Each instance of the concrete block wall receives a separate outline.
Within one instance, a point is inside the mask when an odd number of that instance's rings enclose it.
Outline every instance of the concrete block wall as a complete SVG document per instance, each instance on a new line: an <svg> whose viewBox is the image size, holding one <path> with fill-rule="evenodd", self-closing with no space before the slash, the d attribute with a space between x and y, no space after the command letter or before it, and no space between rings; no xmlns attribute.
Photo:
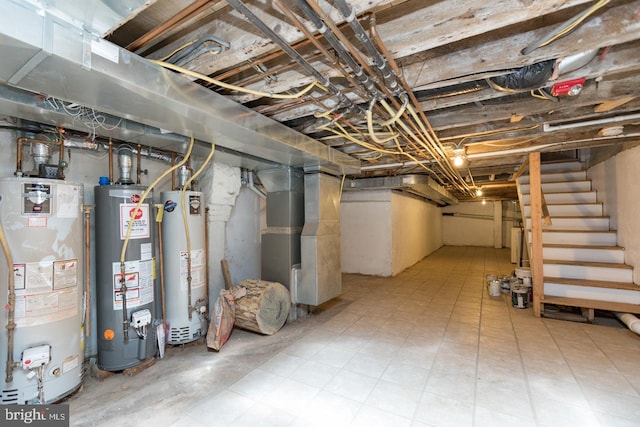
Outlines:
<svg viewBox="0 0 640 427"><path fill-rule="evenodd" d="M440 209L434 205L416 197L387 190L372 190L370 191L343 191L341 207L341 257L342 271L346 273L357 273L382 276L394 276L442 246L442 220Z"/></svg>
<svg viewBox="0 0 640 427"><path fill-rule="evenodd" d="M640 164L640 146L635 146L615 154L603 161L597 163L588 168L587 175L592 181L592 186L597 192L598 201L604 203L604 214L610 217L610 227L618 232L618 245L625 248L625 263L634 266L634 283L640 284L640 221L638 221L638 213L640 209L640 189L638 185L638 164ZM599 154L603 154L601 149Z"/></svg>

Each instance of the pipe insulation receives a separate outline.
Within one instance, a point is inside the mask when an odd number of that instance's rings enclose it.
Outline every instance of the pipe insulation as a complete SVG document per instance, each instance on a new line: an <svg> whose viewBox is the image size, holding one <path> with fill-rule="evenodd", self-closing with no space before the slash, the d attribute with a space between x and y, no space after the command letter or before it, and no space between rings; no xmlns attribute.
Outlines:
<svg viewBox="0 0 640 427"><path fill-rule="evenodd" d="M384 80L386 86L397 96L404 92L403 88L399 85L396 77L387 60L377 49L358 20L354 9L344 0L336 0L335 4L342 14L345 19L348 23L371 57L374 63L379 70Z"/></svg>
<svg viewBox="0 0 640 427"><path fill-rule="evenodd" d="M339 58L343 60L354 73L356 77L369 94L374 97L380 97L381 95L377 89L373 80L364 72L363 67L359 64L331 31L330 32L325 23L312 7L308 4L306 0L298 0L297 4L314 25L319 32L335 50Z"/></svg>
<svg viewBox="0 0 640 427"><path fill-rule="evenodd" d="M640 320L635 315L628 313L613 312L617 318L625 324L630 330L639 335L640 335Z"/></svg>
<svg viewBox="0 0 640 427"><path fill-rule="evenodd" d="M321 74L283 39L275 32L254 14L239 0L228 0L227 3L240 13L283 50L305 70L319 82L321 82L327 89L331 93L339 98L339 105L344 105L348 108L354 108L354 104L326 77Z"/></svg>

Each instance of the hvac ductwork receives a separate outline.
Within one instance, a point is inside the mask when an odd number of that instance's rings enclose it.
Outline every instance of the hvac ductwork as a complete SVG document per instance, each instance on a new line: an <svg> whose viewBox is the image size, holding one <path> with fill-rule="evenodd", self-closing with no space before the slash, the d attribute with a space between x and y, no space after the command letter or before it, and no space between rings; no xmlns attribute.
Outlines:
<svg viewBox="0 0 640 427"><path fill-rule="evenodd" d="M174 74L150 62L103 39L90 30L98 26L81 27L81 22L64 20L78 9L75 1L43 2L41 7L21 1L8 0L3 2L3 12L0 17L0 81L7 84L0 87L8 90L18 88L28 92L32 99L37 99L37 94L46 94L60 102L71 103L109 115L159 129L164 133L192 136L201 141L211 141L212 137L225 141L225 148L272 162L300 168L315 165L325 165L335 172L359 173L359 161L272 120L185 78ZM0 99L0 113L24 118L25 112L12 100ZM27 100L28 107L35 108L34 101ZM30 120L37 120L34 111Z"/></svg>
<svg viewBox="0 0 640 427"><path fill-rule="evenodd" d="M440 206L444 206L458 203L458 200L448 191L428 176L415 174L389 177L377 177L352 180L345 186L344 190L397 190L412 194L426 199L435 203Z"/></svg>

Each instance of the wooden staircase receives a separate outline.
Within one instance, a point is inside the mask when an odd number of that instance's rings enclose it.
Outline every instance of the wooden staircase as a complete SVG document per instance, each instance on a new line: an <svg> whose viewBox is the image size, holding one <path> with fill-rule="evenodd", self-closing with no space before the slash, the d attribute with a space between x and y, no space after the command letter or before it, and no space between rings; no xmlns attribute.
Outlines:
<svg viewBox="0 0 640 427"><path fill-rule="evenodd" d="M549 304L582 308L590 320L593 320L593 309L599 309L619 312L640 313L640 286L633 283L633 267L624 263L624 248L617 246L617 232L610 229L609 217L604 215L604 206L598 202L596 191L592 187L582 164L578 160L542 163L540 167L541 187L551 220L551 225L542 222L543 289L540 295L540 312L544 314L544 305ZM532 230L530 182L528 175L522 175L517 180L518 193L526 231L527 247L531 248L533 235Z"/></svg>

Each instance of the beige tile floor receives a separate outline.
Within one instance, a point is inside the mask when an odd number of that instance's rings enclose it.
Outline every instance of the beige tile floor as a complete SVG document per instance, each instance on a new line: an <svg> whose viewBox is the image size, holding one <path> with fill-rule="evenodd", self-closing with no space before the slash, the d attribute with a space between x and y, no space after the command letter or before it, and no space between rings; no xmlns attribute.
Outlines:
<svg viewBox="0 0 640 427"><path fill-rule="evenodd" d="M467 247L444 247L392 279L349 274L344 275L343 294L308 316L289 323L271 338L236 329L219 354L199 347L170 348L164 359L135 378L116 375L102 382L89 377L80 393L70 399L71 425L166 426L487 426L640 426L640 338L610 318L592 325L533 317L531 309L514 309L507 294L489 298L484 279L487 273L509 274L513 269L507 249Z"/></svg>

